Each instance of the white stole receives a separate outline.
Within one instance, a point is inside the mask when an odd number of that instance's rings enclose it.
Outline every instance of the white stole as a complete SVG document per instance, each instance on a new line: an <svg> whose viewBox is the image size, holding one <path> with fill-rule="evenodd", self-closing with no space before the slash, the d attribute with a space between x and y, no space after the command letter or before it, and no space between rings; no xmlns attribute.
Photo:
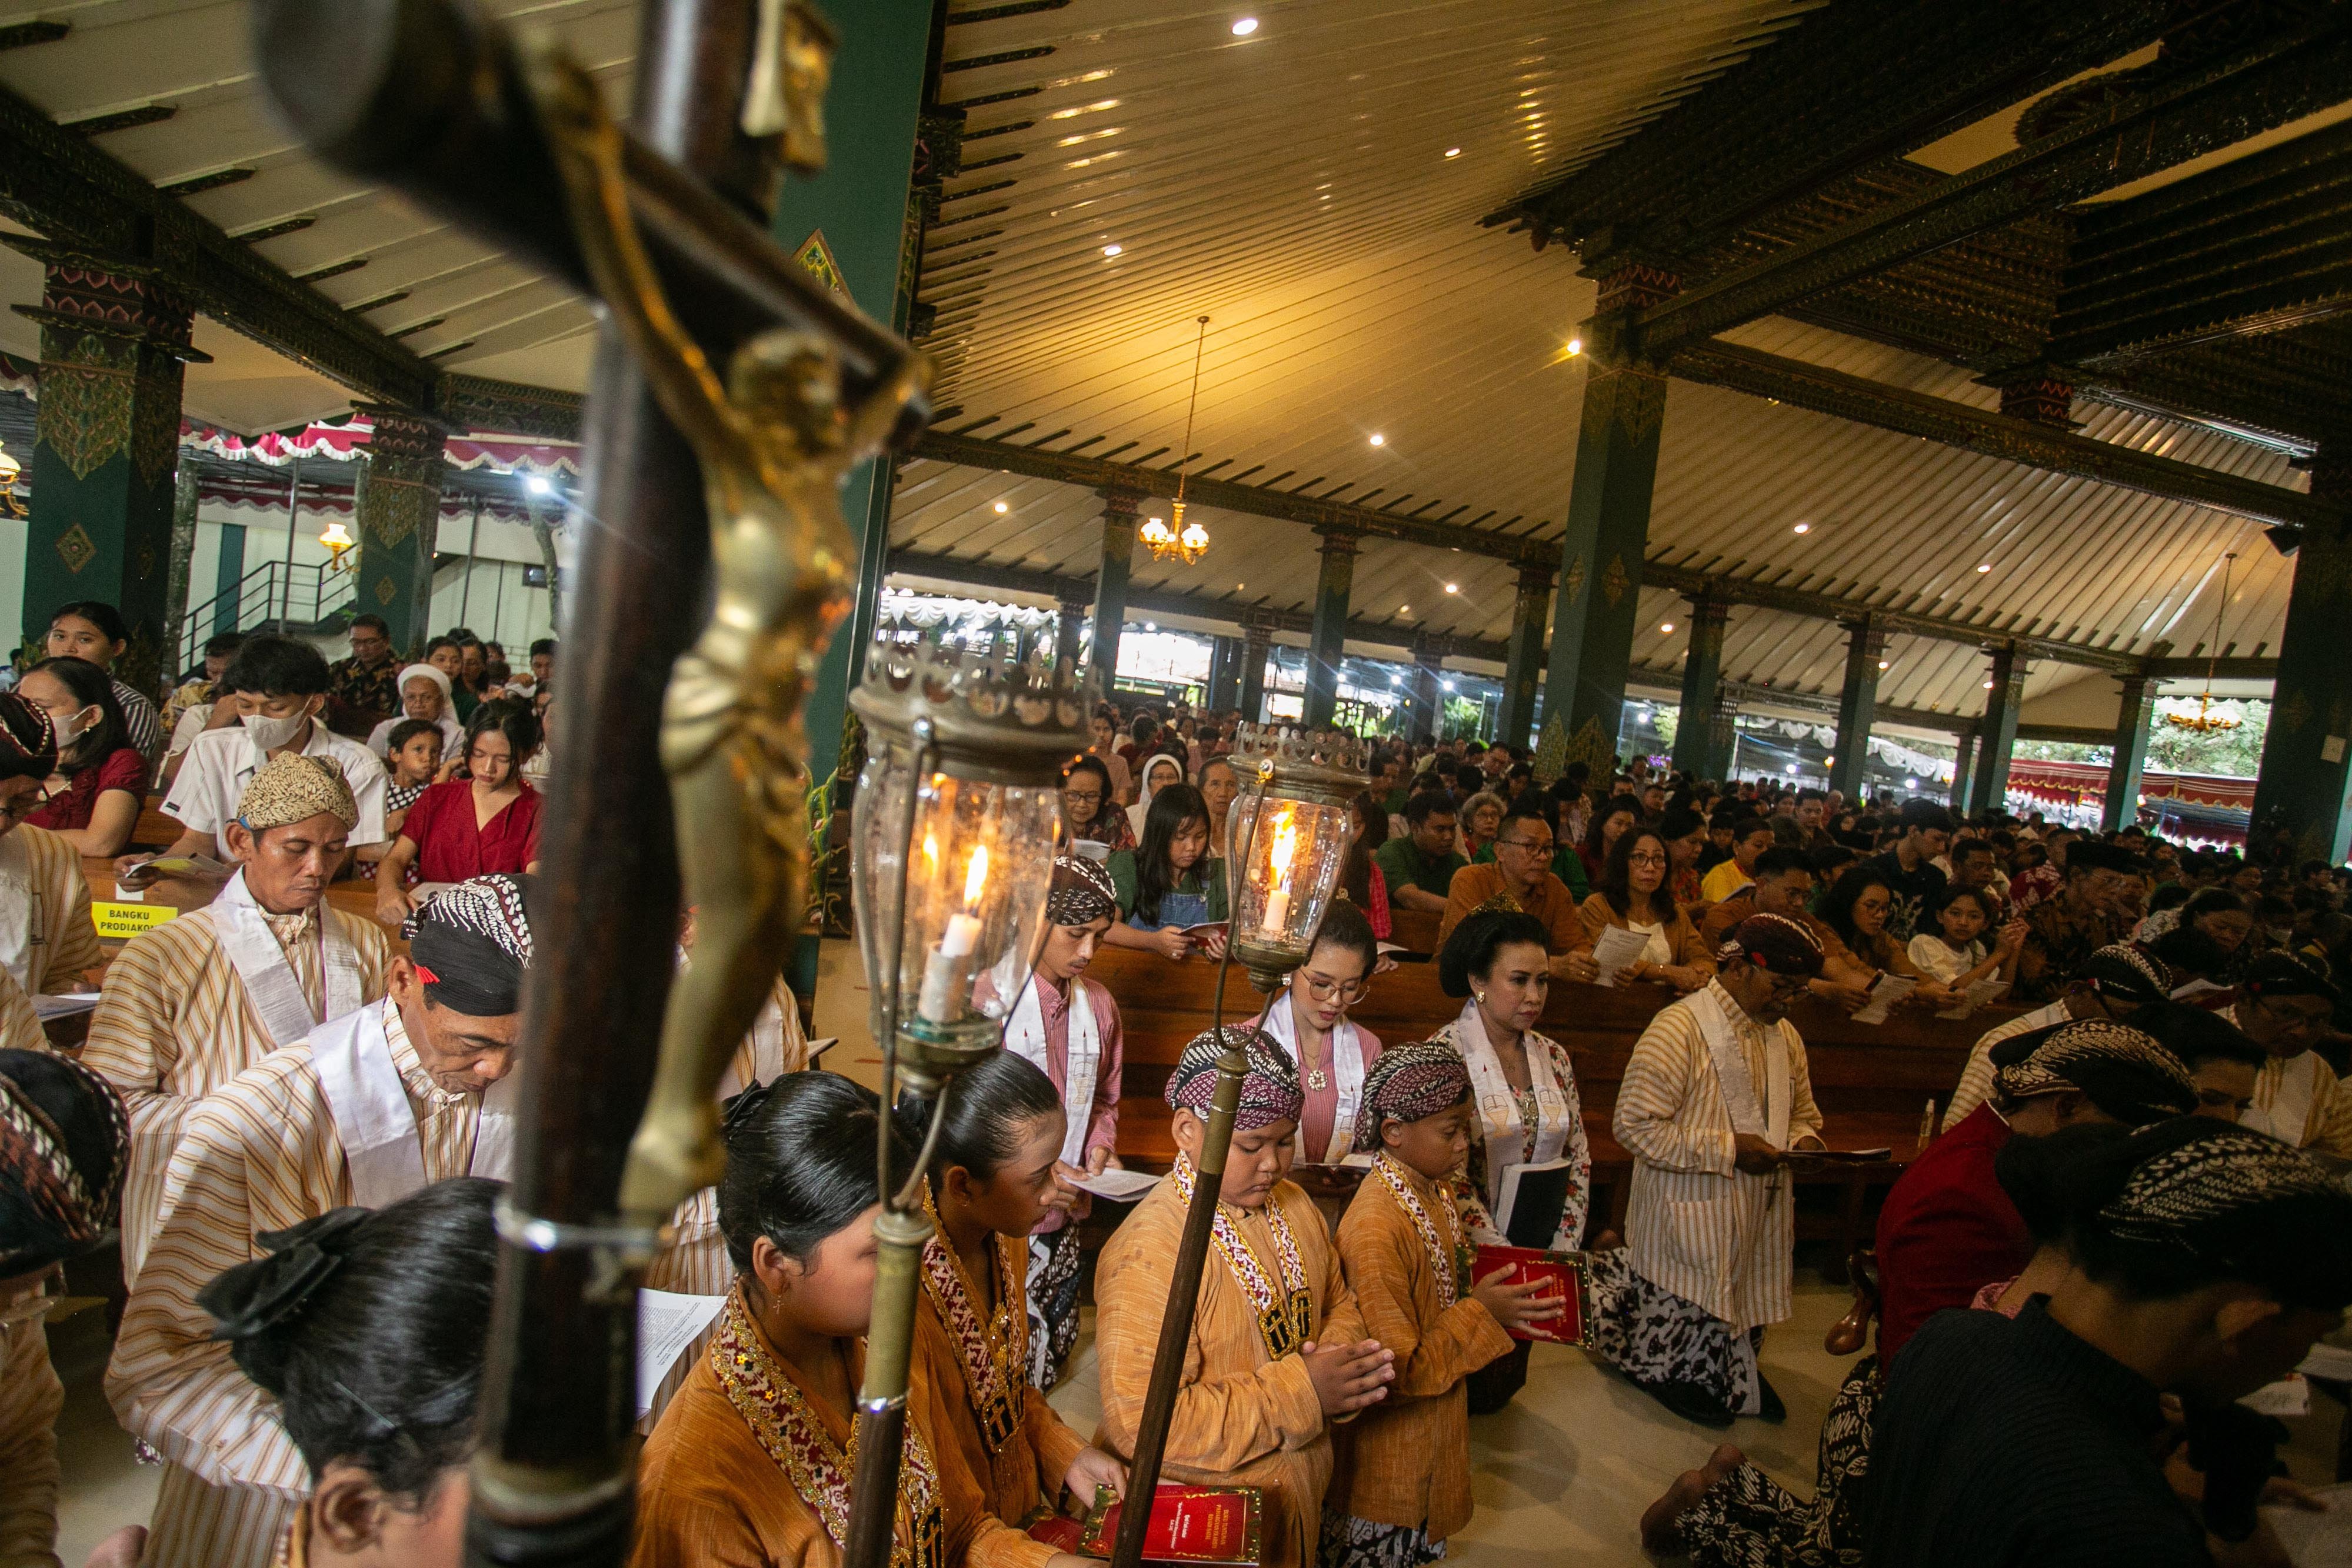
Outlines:
<svg viewBox="0 0 2352 1568"><path fill-rule="evenodd" d="M1779 1025L1764 1029L1767 1051L1767 1082L1763 1097L1759 1098L1734 1026L1712 984L1676 1003L1689 1009L1700 1026L1717 1077L1719 1093L1735 1133L1761 1135L1778 1150L1788 1147L1792 1091L1790 1049L1785 1032Z"/></svg>
<svg viewBox="0 0 2352 1568"><path fill-rule="evenodd" d="M1063 1163L1083 1170L1087 1136L1090 1126L1101 1051L1101 1030L1082 976L1071 980L1067 1017L1065 1082L1060 1085L1066 1115L1066 1134L1060 1156ZM1050 1056L1038 988L1044 982L1034 974L1007 1021L1004 1046L1051 1075Z"/></svg>
<svg viewBox="0 0 2352 1568"><path fill-rule="evenodd" d="M306 1042L331 1113L351 1174L352 1202L379 1209L427 1186L416 1119L385 1032L384 1010L395 1005L388 998L314 1029ZM511 1071L482 1095L468 1174L503 1180L511 1176L517 1073Z"/></svg>
<svg viewBox="0 0 2352 1568"><path fill-rule="evenodd" d="M2278 1087L2268 1106L2250 1105L2240 1116L2239 1124L2266 1133L2294 1147L2302 1145L2309 1117L2322 1061L2315 1051L2306 1051L2300 1055L2281 1062Z"/></svg>
<svg viewBox="0 0 2352 1568"><path fill-rule="evenodd" d="M1525 1133L1515 1092L1503 1072L1496 1049L1488 1039L1474 999L1465 1004L1455 1024L1456 1044L1470 1073L1486 1154L1487 1189L1484 1196L1490 1212L1498 1205L1505 1169L1524 1164L1547 1164L1561 1157L1571 1130L1568 1102L1553 1072L1548 1051L1523 1048L1539 1114L1536 1145L1531 1157L1523 1157Z"/></svg>
<svg viewBox="0 0 2352 1568"><path fill-rule="evenodd" d="M242 868L205 911L275 1048L302 1040L320 1023L341 1018L362 1005L364 988L357 951L335 928L324 901L313 914L320 945L324 1015L315 1017L299 982L247 886Z"/></svg>
<svg viewBox="0 0 2352 1568"><path fill-rule="evenodd" d="M35 904L40 892L33 886L29 843L19 829L0 838L0 963L29 998L41 988L32 968Z"/></svg>
<svg viewBox="0 0 2352 1568"><path fill-rule="evenodd" d="M1306 1125L1303 1115L1294 1134L1294 1158L1304 1163L1345 1164L1353 1149L1354 1133L1360 1106L1365 1069L1360 1041L1355 1026L1343 1016L1331 1030L1328 1044L1337 1098L1328 1145L1319 1154L1306 1148ZM1267 1007L1255 1024L1278 1042L1304 1075L1306 1064L1297 1039L1290 990L1286 987Z"/></svg>

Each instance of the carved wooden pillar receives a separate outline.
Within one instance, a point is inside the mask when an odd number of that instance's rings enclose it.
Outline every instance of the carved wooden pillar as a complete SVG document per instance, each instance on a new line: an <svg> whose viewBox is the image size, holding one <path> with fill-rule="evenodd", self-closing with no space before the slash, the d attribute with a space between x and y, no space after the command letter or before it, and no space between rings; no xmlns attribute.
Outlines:
<svg viewBox="0 0 2352 1568"><path fill-rule="evenodd" d="M1545 700L1547 742L1556 730L1566 744L1562 761L1585 761L1598 775L1615 756L1633 638L1667 382L1661 371L1622 351L1622 336L1631 313L1667 298L1679 286L1675 277L1646 266L1627 264L1601 279L1598 310L1585 335L1589 362L1577 442L1577 463L1561 544L1561 564Z"/></svg>
<svg viewBox="0 0 2352 1568"><path fill-rule="evenodd" d="M2008 778L2029 663L2012 644L2005 644L1990 650L1990 680L1985 714L1979 727L1980 740L1969 809L1978 811L2002 810L2005 805Z"/></svg>
<svg viewBox="0 0 2352 1568"><path fill-rule="evenodd" d="M1858 800L1867 778L1868 737L1874 721L1879 674L1887 640L1886 631L1866 619L1846 623L1848 647L1837 722L1834 761L1830 771L1828 789L1842 792L1848 802Z"/></svg>
<svg viewBox="0 0 2352 1568"><path fill-rule="evenodd" d="M1519 570L1512 619L1507 641L1502 719L1496 737L1517 747L1529 744L1545 653L1545 636L1549 622L1553 575L1549 568L1528 565Z"/></svg>
<svg viewBox="0 0 2352 1568"><path fill-rule="evenodd" d="M1728 758L1732 716L1721 694L1722 660L1729 605L1722 601L1704 598L1691 600L1688 651L1684 668L1678 724L1672 761L1675 767L1700 779L1720 779Z"/></svg>
<svg viewBox="0 0 2352 1568"><path fill-rule="evenodd" d="M45 634L50 612L68 601L94 600L115 604L127 624L130 644L113 670L119 679L143 691L156 692L176 629L166 624L184 361L204 358L190 347L193 315L152 265L110 262L19 236L9 243L47 266L42 303L17 310L41 327L42 363L31 474L31 514L25 578L24 621L28 636Z"/></svg>
<svg viewBox="0 0 2352 1568"><path fill-rule="evenodd" d="M1448 645L1444 640L1417 635L1413 649L1415 666L1412 690L1412 723L1410 734L1416 742L1425 744L1435 740L1443 729L1444 665Z"/></svg>
<svg viewBox="0 0 2352 1568"><path fill-rule="evenodd" d="M1355 535L1341 530L1319 529L1323 541L1307 668L1303 723L1309 729L1328 727L1335 716L1358 540Z"/></svg>
<svg viewBox="0 0 2352 1568"><path fill-rule="evenodd" d="M1075 668L1084 655L1084 627L1089 606L1086 600L1063 597L1057 601L1055 655L1057 664L1064 668Z"/></svg>
<svg viewBox="0 0 2352 1568"><path fill-rule="evenodd" d="M403 659L419 658L429 637L439 514L446 465L443 459L444 430L437 423L399 410L373 407L365 410L373 423L373 434L356 480L355 507L359 549L357 565L357 608L383 616L393 647Z"/></svg>
<svg viewBox="0 0 2352 1568"><path fill-rule="evenodd" d="M1139 507L1145 497L1129 492L1104 491L1097 493L1105 505L1102 515L1103 544L1093 611L1094 625L1090 661L1102 695L1108 697L1116 685L1119 641L1124 623Z"/></svg>
<svg viewBox="0 0 2352 1568"><path fill-rule="evenodd" d="M2345 804L2352 787L2352 676L2342 653L2347 613L2352 612L2352 543L2341 527L2306 527L2302 531L2274 680L2273 706L2258 772L2249 849L2266 850L2284 831L2298 858L2342 862L2352 841ZM2310 491L2315 497L2338 499L2352 494L2352 456L2324 451L2312 460Z"/></svg>
<svg viewBox="0 0 2352 1568"><path fill-rule="evenodd" d="M1264 722L1265 671L1271 653L1274 622L1265 612L1244 612L1243 617L1244 643L1238 703L1242 720L1255 724Z"/></svg>
<svg viewBox="0 0 2352 1568"><path fill-rule="evenodd" d="M2117 722L2102 817L2102 831L2114 832L2137 821L2137 802L2149 741L2157 689L2155 681L2145 675L2122 676Z"/></svg>
<svg viewBox="0 0 2352 1568"><path fill-rule="evenodd" d="M1967 814L1972 808L1974 780L1972 775L1979 747L1979 737L1976 731L1971 730L1957 735L1955 769L1949 805L1956 813Z"/></svg>
<svg viewBox="0 0 2352 1568"><path fill-rule="evenodd" d="M1205 700L1207 708L1213 712L1222 712L1236 707L1239 699L1240 668L1243 655L1241 641L1229 635L1213 636L1211 671Z"/></svg>

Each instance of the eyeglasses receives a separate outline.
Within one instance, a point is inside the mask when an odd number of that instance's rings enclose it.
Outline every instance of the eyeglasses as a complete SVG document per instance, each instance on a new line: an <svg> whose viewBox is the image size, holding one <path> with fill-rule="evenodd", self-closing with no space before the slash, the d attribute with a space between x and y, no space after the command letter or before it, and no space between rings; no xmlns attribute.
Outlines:
<svg viewBox="0 0 2352 1568"><path fill-rule="evenodd" d="M1336 998L1344 1004L1350 1004L1361 998L1367 988L1361 981L1336 982L1302 969L1297 972L1297 977L1311 998L1320 1001L1328 1001Z"/></svg>
<svg viewBox="0 0 2352 1568"><path fill-rule="evenodd" d="M1550 840L1499 839L1495 841L1497 848L1507 847L1525 850L1547 856L1554 852L1556 842Z"/></svg>
<svg viewBox="0 0 2352 1568"><path fill-rule="evenodd" d="M1667 857L1664 854L1644 852L1633 853L1628 856L1629 864L1636 866L1663 867L1667 863Z"/></svg>
<svg viewBox="0 0 2352 1568"><path fill-rule="evenodd" d="M1103 799L1103 792L1099 790L1084 791L1066 789L1063 793L1065 799L1074 803L1097 803Z"/></svg>

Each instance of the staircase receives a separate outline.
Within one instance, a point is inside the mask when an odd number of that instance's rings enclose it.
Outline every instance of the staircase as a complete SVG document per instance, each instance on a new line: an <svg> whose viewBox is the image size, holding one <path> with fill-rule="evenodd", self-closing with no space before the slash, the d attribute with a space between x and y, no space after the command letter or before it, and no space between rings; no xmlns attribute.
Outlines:
<svg viewBox="0 0 2352 1568"><path fill-rule="evenodd" d="M223 591L186 612L174 632L172 671L186 671L200 662L204 642L224 632L277 632L291 635L341 632L347 626L356 592L356 571L323 563L309 565L270 560L248 571L232 591Z"/></svg>

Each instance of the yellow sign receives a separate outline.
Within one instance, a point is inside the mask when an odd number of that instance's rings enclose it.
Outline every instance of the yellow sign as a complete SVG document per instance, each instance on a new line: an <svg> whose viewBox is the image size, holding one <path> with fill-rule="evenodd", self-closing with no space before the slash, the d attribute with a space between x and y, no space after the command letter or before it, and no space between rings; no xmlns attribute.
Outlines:
<svg viewBox="0 0 2352 1568"><path fill-rule="evenodd" d="M794 259L834 293L845 298L849 298L849 291L830 246L820 229L814 232L795 253Z"/></svg>
<svg viewBox="0 0 2352 1568"><path fill-rule="evenodd" d="M141 903L92 902L92 920L100 939L124 940L173 919L179 912L176 907Z"/></svg>

